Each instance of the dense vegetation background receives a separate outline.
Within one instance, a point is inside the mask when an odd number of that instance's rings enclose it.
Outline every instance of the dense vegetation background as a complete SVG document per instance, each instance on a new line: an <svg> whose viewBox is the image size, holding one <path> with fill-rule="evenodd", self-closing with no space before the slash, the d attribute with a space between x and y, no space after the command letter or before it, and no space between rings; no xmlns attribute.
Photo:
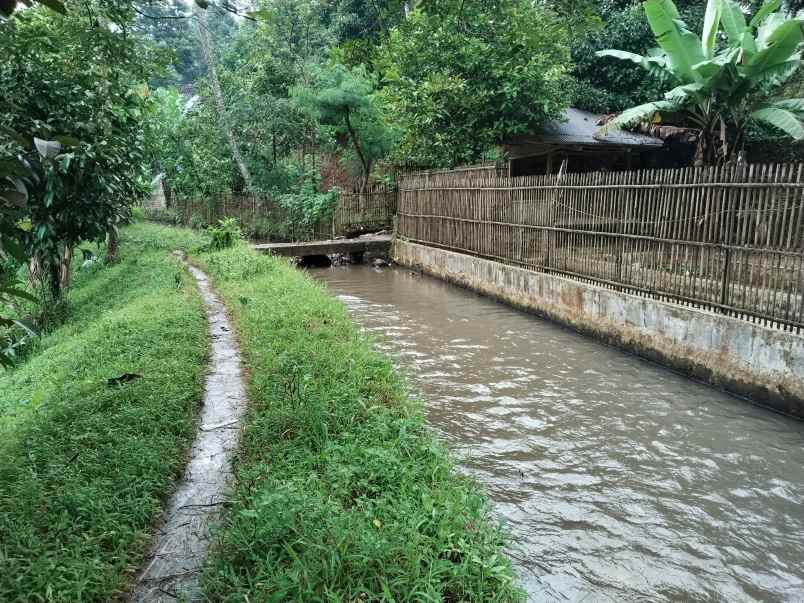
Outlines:
<svg viewBox="0 0 804 603"><path fill-rule="evenodd" d="M711 75L712 91L681 89L674 69L647 69L599 53L606 48L654 57L657 40L642 3L632 0L534 2L527 0L215 0L64 0L32 0L29 6L9 0L0 4L0 178L0 302L14 306L6 315L25 317L37 299L40 306L57 311L71 272L66 269L75 253L93 262L92 252L80 250L84 241L104 241L104 261L115 262L117 227L128 219L133 205L150 193L153 178L160 174L170 195L215 203L219 192L250 192L276 203L308 225L331 209L338 188L364 190L373 183L391 182L399 169L446 167L499 158L496 143L509 136L534 131L572 105L606 115L661 98L669 91L684 103L715 108L714 117L739 114L721 110L723 87ZM678 0L678 22L697 34L706 27L707 5L721 13L734 6L746 20L779 9L774 22L791 21L785 76L749 86L753 100L779 96L789 98L801 91L797 3L769 0L766 4ZM765 160L798 158L798 145L777 144L782 132L804 132L799 119L804 103L777 107L770 124L748 119L726 137L733 148L747 139ZM34 331L26 321L3 318L3 362L21 350ZM707 161L727 160L716 140L719 131L732 129L734 119L723 126L713 118ZM727 61L731 43L723 31L713 39L718 58ZM675 12L670 0L648 0L656 10ZM171 221L177 217L168 210L161 218ZM18 292L25 279L29 294ZM763 36L752 24L750 35Z"/></svg>

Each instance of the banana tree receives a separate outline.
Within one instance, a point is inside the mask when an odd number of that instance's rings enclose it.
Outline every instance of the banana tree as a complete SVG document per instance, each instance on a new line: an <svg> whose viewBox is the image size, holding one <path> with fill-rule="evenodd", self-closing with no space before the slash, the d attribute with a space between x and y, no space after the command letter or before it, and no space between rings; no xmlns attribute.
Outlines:
<svg viewBox="0 0 804 603"><path fill-rule="evenodd" d="M743 146L746 128L752 123L772 126L797 140L804 139L804 99L775 100L773 93L801 66L802 20L785 16L780 10L782 0L768 0L748 22L739 4L731 0L708 0L701 37L688 30L672 0L647 0L642 4L658 45L644 56L619 50L598 51L598 56L631 61L655 75L666 77L676 85L662 99L627 109L602 127L599 136L611 128L629 127L670 115L699 130L695 161L699 165L729 161Z"/></svg>

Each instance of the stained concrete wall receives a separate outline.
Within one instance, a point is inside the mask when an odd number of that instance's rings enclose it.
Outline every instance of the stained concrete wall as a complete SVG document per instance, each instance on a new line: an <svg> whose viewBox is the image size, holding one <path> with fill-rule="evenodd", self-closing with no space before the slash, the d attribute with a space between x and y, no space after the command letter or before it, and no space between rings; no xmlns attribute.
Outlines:
<svg viewBox="0 0 804 603"><path fill-rule="evenodd" d="M402 241L395 240L391 253L396 262L493 297L519 308L533 312L627 350L685 372L695 377L784 413L804 419L804 336L764 327L726 316L611 290L554 275L539 273L471 256Z"/></svg>

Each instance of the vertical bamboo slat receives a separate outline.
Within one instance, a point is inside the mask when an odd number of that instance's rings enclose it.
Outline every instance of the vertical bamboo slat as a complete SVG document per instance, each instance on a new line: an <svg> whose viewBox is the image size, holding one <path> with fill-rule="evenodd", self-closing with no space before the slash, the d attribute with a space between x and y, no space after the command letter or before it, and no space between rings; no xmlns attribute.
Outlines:
<svg viewBox="0 0 804 603"><path fill-rule="evenodd" d="M634 293L787 326L800 330L804 325L804 200L803 166L758 166L752 165L604 173L564 173L512 178L496 176L493 171L457 171L406 175L401 181L396 205L399 237L541 271L554 272Z"/></svg>

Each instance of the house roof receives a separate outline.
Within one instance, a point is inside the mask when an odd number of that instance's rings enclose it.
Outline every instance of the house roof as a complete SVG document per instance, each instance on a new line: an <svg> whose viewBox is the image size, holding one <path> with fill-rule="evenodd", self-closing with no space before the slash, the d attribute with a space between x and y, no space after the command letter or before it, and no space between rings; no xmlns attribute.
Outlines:
<svg viewBox="0 0 804 603"><path fill-rule="evenodd" d="M664 145L664 141L658 138L634 132L612 128L602 139L596 137L603 116L575 108L568 108L565 112L563 120L555 120L545 125L542 131L527 135L522 135L505 141L504 144L531 144L596 146L601 147L609 145L635 147L660 147Z"/></svg>

